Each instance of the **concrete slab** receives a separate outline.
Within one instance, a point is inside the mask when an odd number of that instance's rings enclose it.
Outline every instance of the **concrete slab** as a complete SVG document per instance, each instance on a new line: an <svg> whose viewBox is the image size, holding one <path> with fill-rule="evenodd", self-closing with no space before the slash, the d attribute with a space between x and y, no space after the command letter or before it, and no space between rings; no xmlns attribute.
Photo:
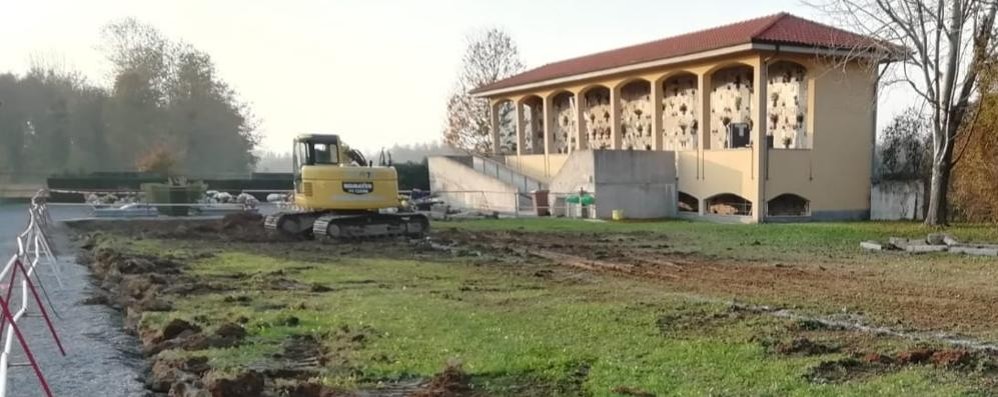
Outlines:
<svg viewBox="0 0 998 397"><path fill-rule="evenodd" d="M949 248L949 251L953 253L970 255L981 256L998 256L998 247L974 246L953 246Z"/></svg>
<svg viewBox="0 0 998 397"><path fill-rule="evenodd" d="M905 250L907 246L913 243L918 244L924 244L924 242L913 241L909 239L905 238L895 237L890 237L887 244L889 248L894 248L902 250Z"/></svg>
<svg viewBox="0 0 998 397"><path fill-rule="evenodd" d="M905 251L915 253L921 253L942 252L946 251L950 248L945 245L914 244L910 244L905 247Z"/></svg>
<svg viewBox="0 0 998 397"><path fill-rule="evenodd" d="M883 249L883 245L878 242L874 241L864 241L860 243L860 247L863 249L870 250L879 251Z"/></svg>

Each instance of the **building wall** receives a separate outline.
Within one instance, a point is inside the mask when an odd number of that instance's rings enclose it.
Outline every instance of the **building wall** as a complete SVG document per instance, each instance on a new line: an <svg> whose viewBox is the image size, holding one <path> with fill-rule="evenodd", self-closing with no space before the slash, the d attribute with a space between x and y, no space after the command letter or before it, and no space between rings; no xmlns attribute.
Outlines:
<svg viewBox="0 0 998 397"><path fill-rule="evenodd" d="M752 201L755 209L764 209L768 201L784 193L796 194L809 200L809 212L817 219L855 219L868 217L870 209L870 183L874 127L874 73L857 65L830 65L832 61L811 55L747 52L741 54L572 83L535 92L512 94L512 99L534 94L545 98L564 90L583 94L583 131L590 148L606 148L613 144L609 133L614 121L612 100L619 99L616 123L644 122L643 97L623 89L628 82L641 78L661 87L658 98L662 107L653 111L659 115L660 141L664 150L680 147L677 131L683 124L691 130L694 120L700 134L674 156L679 190L703 200L719 194L730 193ZM724 149L726 134L725 122L748 122L754 129L762 126L773 138L774 148L764 150L757 142L752 149ZM543 180L557 174L562 162L553 154L546 158L507 157L507 164L518 164L524 172ZM674 92L669 89L669 80L688 73L703 77L709 101L701 98L691 84L682 85ZM764 79L757 69L765 58L771 65ZM684 105L688 108L688 116L678 109ZM764 98L758 98L756 91L765 90ZM788 148L784 148L783 139L789 137ZM629 143L622 135L621 146Z"/></svg>
<svg viewBox="0 0 998 397"><path fill-rule="evenodd" d="M811 135L811 150L793 150L773 149L769 151L768 175L765 198L769 200L783 193L795 193L808 199L812 216L818 219L864 219L869 217L872 157L874 141L874 128L875 86L873 72L854 65L845 69L806 60L798 60L807 65L814 95L811 95L813 108L813 131Z"/></svg>
<svg viewBox="0 0 998 397"><path fill-rule="evenodd" d="M622 149L631 150L652 150L652 113L650 95L650 88L648 82L638 81L622 86L620 93L620 125L622 137Z"/></svg>
<svg viewBox="0 0 998 397"><path fill-rule="evenodd" d="M611 144L611 119L610 94L608 89L598 87L585 92L581 108L583 109L583 116L582 120L585 125L584 131L587 135L588 147L594 149L605 148L609 148Z"/></svg>
<svg viewBox="0 0 998 397"><path fill-rule="evenodd" d="M663 150L695 150L698 146L698 136L700 122L698 118L698 83L696 75L688 74L683 74L666 79L663 83L662 108L662 122Z"/></svg>
<svg viewBox="0 0 998 397"><path fill-rule="evenodd" d="M575 96L568 93L562 93L554 98L553 102L554 112L554 119L551 126L552 130L551 145L550 149L551 153L564 154L569 153L570 146L575 144L577 133L577 118L575 114Z"/></svg>

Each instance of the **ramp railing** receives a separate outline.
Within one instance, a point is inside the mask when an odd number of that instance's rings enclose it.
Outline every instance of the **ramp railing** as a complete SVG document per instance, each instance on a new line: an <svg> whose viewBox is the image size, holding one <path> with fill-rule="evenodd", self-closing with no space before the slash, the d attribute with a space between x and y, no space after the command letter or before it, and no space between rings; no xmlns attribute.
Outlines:
<svg viewBox="0 0 998 397"><path fill-rule="evenodd" d="M0 299L0 336L3 340L3 348L0 352L0 397L7 397L10 369L17 367L30 366L36 375L44 396L53 397L52 392L31 349L22 331L21 321L27 314L33 302L44 321L61 354L66 355L64 348L39 294L39 288L44 289L36 271L43 260L51 266L52 272L61 287L62 282L58 263L55 259L46 231L51 221L44 198L45 192L40 190L32 197L28 212L29 217L25 230L16 237L16 252L0 271L0 288L5 288ZM26 363L12 362L13 347L15 339L26 359ZM1 281L9 277L7 285L3 286ZM14 290L18 286L20 291L14 296Z"/></svg>

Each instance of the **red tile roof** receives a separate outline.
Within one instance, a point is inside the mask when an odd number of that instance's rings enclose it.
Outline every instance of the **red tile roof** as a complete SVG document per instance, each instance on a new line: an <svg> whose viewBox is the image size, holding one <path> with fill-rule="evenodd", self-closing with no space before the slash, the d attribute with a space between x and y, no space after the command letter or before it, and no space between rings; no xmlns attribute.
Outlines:
<svg viewBox="0 0 998 397"><path fill-rule="evenodd" d="M635 64L692 54L743 44L754 43L788 44L824 48L853 48L869 44L871 38L808 20L786 13L780 13L699 31L570 59L548 64L475 89L470 92L478 93L511 87Z"/></svg>

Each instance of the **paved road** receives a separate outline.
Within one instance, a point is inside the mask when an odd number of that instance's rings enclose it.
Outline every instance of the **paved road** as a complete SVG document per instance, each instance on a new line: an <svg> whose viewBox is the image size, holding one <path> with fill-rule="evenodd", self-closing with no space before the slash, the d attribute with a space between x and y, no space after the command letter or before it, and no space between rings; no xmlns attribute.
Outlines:
<svg viewBox="0 0 998 397"><path fill-rule="evenodd" d="M90 286L87 269L73 262L74 254L63 235L57 239L62 278L66 287L59 288L48 265L42 265L39 271L40 280L47 289L54 308L60 318L55 319L56 328L67 351L66 358L60 355L41 318L24 318L21 323L29 343L56 397L129 397L147 395L140 380L144 361L137 352L138 342L122 332L120 314L103 306L83 305L79 302L87 297ZM26 206L18 204L0 204L0 257L4 264L15 248L13 237L23 230L26 220ZM11 368L10 385L7 396L15 397L43 395L33 372L27 367ZM51 211L55 220L79 216L83 213L77 208L56 207ZM14 362L26 362L15 346Z"/></svg>

